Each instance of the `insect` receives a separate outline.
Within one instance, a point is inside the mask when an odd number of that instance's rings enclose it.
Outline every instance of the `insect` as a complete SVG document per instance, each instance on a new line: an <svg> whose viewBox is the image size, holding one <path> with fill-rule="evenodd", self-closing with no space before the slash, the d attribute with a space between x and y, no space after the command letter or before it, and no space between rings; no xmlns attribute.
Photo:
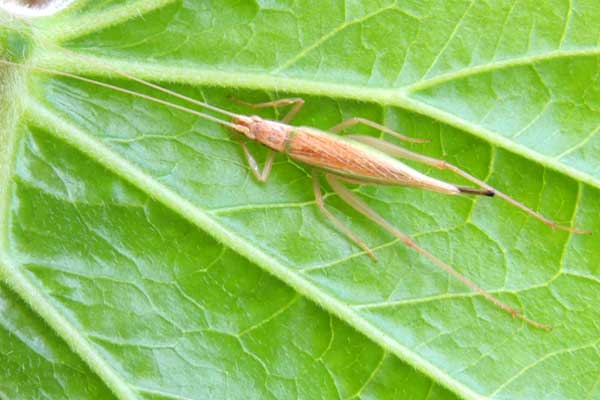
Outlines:
<svg viewBox="0 0 600 400"><path fill-rule="evenodd" d="M519 202L459 168L442 160L432 158L413 152L381 139L370 136L353 134L341 136L339 132L356 125L363 124L406 142L425 142L401 134L385 126L363 118L351 118L336 125L327 132L313 127L295 126L290 124L305 103L302 98L288 98L255 104L233 99L239 103L254 109L273 107L292 106L281 121L268 120L255 115L238 114L186 96L129 74L102 65L102 67L126 78L231 119L228 121L213 115L151 96L71 73L38 67L27 67L46 73L68 77L138 97L189 113L229 128L236 132L245 158L254 177L261 182L267 182L276 153L285 153L292 159L311 167L313 190L317 206L330 222L376 262L376 256L369 247L326 207L322 193L320 177L323 176L335 193L350 206L383 229L502 310L536 328L551 330L550 326L534 321L489 293L417 243L413 239L386 220L346 187L346 184L373 185L397 185L415 187L448 195L473 195L499 197L549 226L574 233L585 233L589 232L557 224ZM463 187L427 176L399 160L405 159L455 173L473 183L478 187ZM262 170L246 144L246 140L257 141L269 149ZM0 60L1 64L20 65L13 62Z"/></svg>

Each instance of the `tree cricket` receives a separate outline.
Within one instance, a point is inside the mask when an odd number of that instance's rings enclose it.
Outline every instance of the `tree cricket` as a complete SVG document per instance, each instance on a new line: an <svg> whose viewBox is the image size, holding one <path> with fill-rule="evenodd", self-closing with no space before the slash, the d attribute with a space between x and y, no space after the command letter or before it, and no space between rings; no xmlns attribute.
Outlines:
<svg viewBox="0 0 600 400"><path fill-rule="evenodd" d="M501 301L418 244L408 235L399 230L370 207L344 184L373 185L394 185L414 187L449 195L497 196L550 227L580 234L589 232L557 224L528 207L457 167L442 160L429 157L413 152L381 139L366 135L351 134L341 137L339 133L356 125L363 124L403 141L421 143L426 141L405 136L385 126L363 118L351 118L342 122L326 131L311 127L289 125L305 103L302 98L288 98L253 104L234 99L238 103L256 109L271 107L292 106L281 121L265 119L258 116L237 114L181 94L161 86L106 66L101 66L107 70L153 89L216 113L219 117L155 97L71 73L39 67L25 67L45 73L67 77L138 97L203 118L228 128L237 133L243 154L251 172L258 181L267 182L276 154L283 153L292 159L311 167L313 188L316 204L320 210L334 226L373 260L377 261L375 254L369 247L326 207L322 193L320 177L324 177L335 194L351 207L440 268L502 310L536 328L551 331L551 326L542 324L529 318L523 313ZM443 170L447 170L473 183L478 187L465 187L439 180L421 173L399 160L405 159ZM246 140L257 141L269 149L262 170L246 144ZM0 61L4 65L22 66L10 61ZM229 122L222 117L230 118Z"/></svg>

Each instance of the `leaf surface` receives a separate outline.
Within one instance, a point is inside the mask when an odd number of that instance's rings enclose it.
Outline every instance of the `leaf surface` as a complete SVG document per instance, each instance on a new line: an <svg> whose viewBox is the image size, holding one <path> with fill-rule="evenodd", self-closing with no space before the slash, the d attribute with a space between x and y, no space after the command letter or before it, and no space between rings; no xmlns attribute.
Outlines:
<svg viewBox="0 0 600 400"><path fill-rule="evenodd" d="M600 398L598 303L600 296L597 239L552 230L499 200L449 197L408 188L362 187L354 190L385 218L490 292L537 320L555 326L551 333L535 330L504 314L357 214L329 192L326 204L375 250L380 262L375 265L320 214L312 196L310 169L279 155L267 185L253 181L233 134L209 122L140 99L72 79L24 69L2 69L4 125L1 134L1 221L2 305L14 311L15 318L2 317L1 345L31 361L28 376L20 375L12 351L0 353L10 367L0 391L7 398L42 396L103 397L109 390L116 398L449 398L453 393L465 398ZM326 129L351 116L367 117L411 136L431 139L431 143L407 147L454 163L556 221L596 231L600 230L600 101L599 8L595 1L512 2L313 2L143 1L83 2L56 16L33 21L24 33L6 28L4 46L30 65L70 71L144 93L168 98L114 74L115 69L142 77L182 93L237 112L249 111L229 100L230 95L252 102L291 96L303 96L308 103L293 123ZM53 371L47 388L27 384L32 377ZM461 183L455 176L421 168L435 176ZM264 115L280 119L282 111L265 111ZM358 127L354 131L375 135L380 133ZM61 385L67 378L81 384ZM263 149L252 147L262 160ZM41 348L53 348L51 358Z"/></svg>

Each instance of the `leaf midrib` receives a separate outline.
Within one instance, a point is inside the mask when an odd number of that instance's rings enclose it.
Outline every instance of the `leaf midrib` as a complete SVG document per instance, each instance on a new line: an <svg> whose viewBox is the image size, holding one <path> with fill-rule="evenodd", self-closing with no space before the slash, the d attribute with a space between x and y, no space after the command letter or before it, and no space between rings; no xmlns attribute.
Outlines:
<svg viewBox="0 0 600 400"><path fill-rule="evenodd" d="M34 99L27 98L26 118L28 123L41 127L51 133L57 138L76 148L101 165L132 184L151 197L157 200L219 241L293 288L296 292L320 305L329 312L346 322L384 349L397 356L433 379L466 399L480 399L482 394L476 392L451 376L446 372L395 340L386 333L373 325L350 306L324 291L297 272L290 269L273 257L219 223L209 212L195 205L135 166L88 133L64 120ZM31 301L30 297L36 298L36 293L18 291L26 301ZM61 334L61 326L55 326L50 319L49 324Z"/></svg>
<svg viewBox="0 0 600 400"><path fill-rule="evenodd" d="M600 179L561 162L555 157L544 155L493 131L410 97L413 92L407 91L417 85L408 86L403 89L391 89L313 81L303 79L274 76L268 74L228 72L190 67L175 67L157 64L152 65L133 62L109 59L86 55L69 56L71 52L63 49L63 52L37 52L31 64L67 72L100 76L114 77L117 70L139 78L155 82L165 82L182 84L266 90L325 97L343 98L389 106L393 106L419 114L469 133L496 147L506 150L530 160L534 161L545 168L558 172L566 176L600 190ZM474 74L488 72L496 68L489 65L480 68L466 69L427 80L428 84L418 85L420 89ZM520 65L513 60L494 64L499 68L507 66L526 65L533 62L531 58L525 58ZM600 48L596 48L593 53L579 52L563 52L565 56L589 56L600 55ZM105 64L107 69L100 68ZM472 74L465 71L474 71Z"/></svg>
<svg viewBox="0 0 600 400"><path fill-rule="evenodd" d="M17 70L11 67L7 67L2 71L4 74L2 81L0 81L0 110L5 118L0 126L0 255L7 252L8 246L8 240L7 240L9 221L12 172L14 167L16 157L17 129L20 111L22 106L18 99L17 93L23 90L23 85Z"/></svg>
<svg viewBox="0 0 600 400"><path fill-rule="evenodd" d="M9 232L13 173L16 161L20 120L26 108L25 99L20 94L25 93L25 87L21 70L10 67L6 69L0 85L0 93L8 104L0 102L0 109L7 118L0 128L0 280L5 283L16 293L61 337L102 380L118 398L130 400L138 398L128 385L93 347L80 331L71 324L54 306L43 293L39 293L35 285L11 262L8 236Z"/></svg>
<svg viewBox="0 0 600 400"><path fill-rule="evenodd" d="M47 297L44 293L40 293L39 288L24 274L20 271L18 266L13 265L4 251L0 251L0 272L2 272L2 280L30 306L34 312L50 326L58 336L65 341L73 352L77 354L114 394L117 398L125 400L133 400L139 398L128 383L123 378L97 350L87 337L64 316Z"/></svg>

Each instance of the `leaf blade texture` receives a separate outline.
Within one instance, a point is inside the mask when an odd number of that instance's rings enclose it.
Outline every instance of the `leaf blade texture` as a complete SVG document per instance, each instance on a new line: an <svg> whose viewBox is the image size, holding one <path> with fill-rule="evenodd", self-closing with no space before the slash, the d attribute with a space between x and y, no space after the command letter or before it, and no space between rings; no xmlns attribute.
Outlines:
<svg viewBox="0 0 600 400"><path fill-rule="evenodd" d="M450 197L403 188L357 187L361 198L428 249L501 298L555 329L550 333L533 330L497 310L359 216L328 192L326 202L376 251L381 263L374 265L320 215L313 199L308 169L279 156L268 184L253 182L232 133L194 117L84 83L33 71L6 69L2 85L15 101L2 103L7 122L2 132L2 249L3 303L29 316L29 321L3 325L3 343L19 352L40 349L16 338L46 323L53 331L35 334L56 344L56 354L69 361L46 360L51 365L68 365L91 381L85 387L61 388L61 374L55 374L52 391L65 390L67 397L100 397L110 392L117 398L449 398L598 398L598 249L592 236L575 236L550 229L497 200ZM62 14L33 22L21 39L29 45L25 58L30 64L74 72L146 93L151 91L100 67L105 64L239 113L249 111L227 99L231 95L253 102L291 95L304 97L308 104L294 123L326 129L351 116L367 117L409 135L431 139L431 143L409 148L449 160L557 221L596 231L600 230L597 147L600 106L597 5L593 2L535 4L514 2L330 2L260 3L142 1L103 3L83 2ZM11 399L27 383L23 376L0 388ZM460 182L455 176L421 168L437 177ZM277 119L282 113L267 110L264 115ZM358 132L379 136L374 130L356 128Z"/></svg>

